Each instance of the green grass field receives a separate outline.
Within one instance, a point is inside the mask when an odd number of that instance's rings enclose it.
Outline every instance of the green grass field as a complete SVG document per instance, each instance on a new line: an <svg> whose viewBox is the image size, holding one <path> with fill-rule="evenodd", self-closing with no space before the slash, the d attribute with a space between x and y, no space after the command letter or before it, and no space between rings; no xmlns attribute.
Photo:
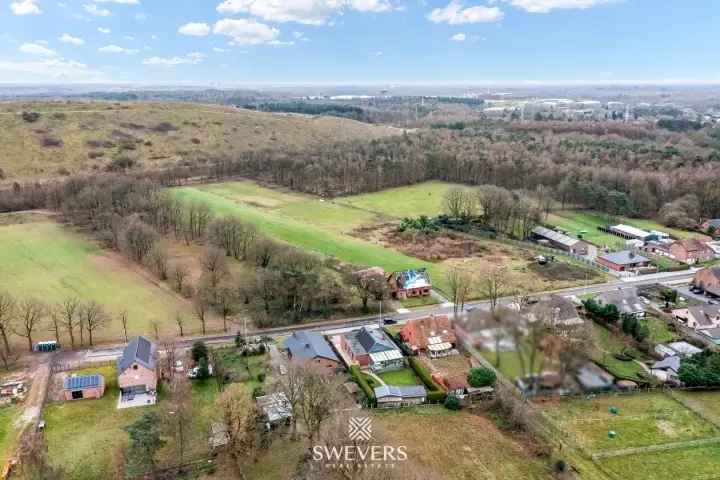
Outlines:
<svg viewBox="0 0 720 480"><path fill-rule="evenodd" d="M409 186L388 189L382 191L341 198L335 200L339 203L376 213L395 218L416 217L420 215L435 216L443 212L443 197L447 191L459 185L436 181L431 181Z"/></svg>
<svg viewBox="0 0 720 480"><path fill-rule="evenodd" d="M21 407L17 406L6 407L0 408L0 470L3 468L12 452L13 445L16 440L15 435L17 433L13 425L14 421L18 418L21 412Z"/></svg>
<svg viewBox="0 0 720 480"><path fill-rule="evenodd" d="M0 225L0 290L6 290L20 299L33 296L49 304L59 302L69 296L76 296L83 301L94 300L101 304L112 317L108 325L97 333L97 340L120 340L122 328L117 315L126 308L129 315L128 334L151 333L151 321L158 321L163 331L175 332L174 320L176 312L181 312L190 317L190 304L153 283L143 276L122 258L107 253L71 230L47 219L37 219L28 223L7 225ZM47 330L39 333L34 340L51 339L51 334ZM189 328L196 330L195 325L190 324Z"/></svg>
<svg viewBox="0 0 720 480"><path fill-rule="evenodd" d="M636 393L628 395L600 395L591 399L582 398L563 401L547 406L545 412L564 431L575 437L578 442L594 453L623 449L710 438L720 435L718 429L669 396L663 393ZM619 414L615 415L610 412L611 407L619 407ZM615 431L618 437L611 439L608 435L608 431Z"/></svg>
<svg viewBox="0 0 720 480"><path fill-rule="evenodd" d="M693 236L691 232L666 227L652 220L638 219L632 219L621 217L607 218L609 216L594 212L566 210L568 211L557 211L549 216L547 222L569 232L573 236L578 236L582 234L583 238L600 246L608 246L613 248L624 245L623 239L613 235L599 231L597 227L606 225L610 223L615 224L622 223L643 229L664 231L678 238L687 238Z"/></svg>
<svg viewBox="0 0 720 480"><path fill-rule="evenodd" d="M646 381L649 376L645 371L641 365L633 361L625 361L617 359L612 355L630 351L636 359L642 361L648 358L639 351L632 347L618 335L613 334L610 330L593 322L593 328L598 342L599 350L593 359L600 364L607 370L614 375L621 378L638 381Z"/></svg>
<svg viewBox="0 0 720 480"><path fill-rule="evenodd" d="M358 265L381 266L387 271L424 267L428 268L434 284L442 290L446 283L445 275L446 267L440 264L433 264L413 258L391 249L352 237L343 233L363 223L368 217L368 213L357 209L330 204L316 200L288 206L276 210L256 207L235 197L221 194L215 189L215 185L195 187L184 187L173 190L175 196L181 200L202 202L206 204L218 215L236 215L249 222L253 223L261 232L295 246L324 255L336 257L342 261ZM283 208L294 207L291 214L282 213ZM303 212L300 219L296 217L297 208ZM265 189L259 186L258 195L262 195ZM336 220L326 220L325 216L331 217ZM336 209L343 209L343 214Z"/></svg>
<svg viewBox="0 0 720 480"><path fill-rule="evenodd" d="M650 340L655 343L664 343L676 341L678 337L677 333L672 332L665 321L656 317L648 315L643 319L642 323L646 325L650 332Z"/></svg>
<svg viewBox="0 0 720 480"><path fill-rule="evenodd" d="M127 443L127 433L121 429L132 423L146 411L159 408L157 406L116 410L119 391L116 378L116 368L111 366L83 370L76 373L99 373L104 376L106 383L106 390L103 398L49 404L44 411L46 426L45 435L49 457L54 465L62 468L69 480L88 480L120 478L118 467L122 465L122 449Z"/></svg>
<svg viewBox="0 0 720 480"><path fill-rule="evenodd" d="M417 377L412 369L408 368L404 368L404 369L377 374L387 385L395 385L399 386L408 385L421 385L422 383L418 377Z"/></svg>
<svg viewBox="0 0 720 480"><path fill-rule="evenodd" d="M720 444L711 445L657 452L632 455L603 459L601 464L620 478L626 478L636 480L688 480L717 478L717 474L720 469Z"/></svg>
<svg viewBox="0 0 720 480"><path fill-rule="evenodd" d="M720 424L720 391L699 391L675 390L674 394L681 399L694 410L699 412L707 418L719 424Z"/></svg>

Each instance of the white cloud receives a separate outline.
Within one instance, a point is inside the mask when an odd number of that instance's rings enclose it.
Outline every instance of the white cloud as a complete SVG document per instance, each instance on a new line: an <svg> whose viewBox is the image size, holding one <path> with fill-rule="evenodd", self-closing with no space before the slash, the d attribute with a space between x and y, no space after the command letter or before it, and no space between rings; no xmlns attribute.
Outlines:
<svg viewBox="0 0 720 480"><path fill-rule="evenodd" d="M94 4L85 4L83 6L86 12L93 16L102 17L107 17L112 15L112 12L110 10L101 8Z"/></svg>
<svg viewBox="0 0 720 480"><path fill-rule="evenodd" d="M218 47L212 47L214 48L212 50L216 53L224 53L228 52L228 49L226 49Z"/></svg>
<svg viewBox="0 0 720 480"><path fill-rule="evenodd" d="M134 41L135 39L135 37L127 35L123 36L124 39L130 41Z"/></svg>
<svg viewBox="0 0 720 480"><path fill-rule="evenodd" d="M103 34L109 34L111 33L111 29L109 28L99 27L98 26L97 31Z"/></svg>
<svg viewBox="0 0 720 480"><path fill-rule="evenodd" d="M38 61L17 62L13 61L0 61L0 72L5 76L11 76L18 81L31 81L46 82L48 78L67 81L97 81L104 77L102 73L94 70L88 69L86 65L76 61L57 58Z"/></svg>
<svg viewBox="0 0 720 480"><path fill-rule="evenodd" d="M466 34L462 33L457 33L450 38L451 41L459 42L463 42L467 39Z"/></svg>
<svg viewBox="0 0 720 480"><path fill-rule="evenodd" d="M194 36L207 36L210 32L210 27L207 23L201 22L191 22L181 26L178 30L178 33L185 35Z"/></svg>
<svg viewBox="0 0 720 480"><path fill-rule="evenodd" d="M136 49L129 49L115 45L108 45L98 49L99 52L104 53L122 54L133 55L137 54L140 51Z"/></svg>
<svg viewBox="0 0 720 480"><path fill-rule="evenodd" d="M454 0L445 7L435 9L428 14L427 18L434 23L447 23L451 25L471 23L483 23L498 22L503 19L504 13L497 7L477 6L465 8L463 4L458 0Z"/></svg>
<svg viewBox="0 0 720 480"><path fill-rule="evenodd" d="M324 25L334 14L341 14L346 8L362 12L386 12L395 9L389 0L226 0L217 6L217 11L224 14L231 14L246 13L273 22L295 22L313 25Z"/></svg>
<svg viewBox="0 0 720 480"><path fill-rule="evenodd" d="M21 0L16 2L12 2L10 5L11 12L15 15L38 15L42 13L42 11L36 3L36 0Z"/></svg>
<svg viewBox="0 0 720 480"><path fill-rule="evenodd" d="M19 51L23 53L34 55L47 56L55 56L56 52L39 43L24 43L19 47Z"/></svg>
<svg viewBox="0 0 720 480"><path fill-rule="evenodd" d="M151 39L153 40L157 40L158 38L158 36L153 34L152 36L151 34Z"/></svg>
<svg viewBox="0 0 720 480"><path fill-rule="evenodd" d="M85 44L85 42L82 38L74 37L67 33L65 33L57 39L61 42L71 44L76 46L80 46Z"/></svg>
<svg viewBox="0 0 720 480"><path fill-rule="evenodd" d="M280 33L278 29L270 27L254 20L244 19L226 19L218 20L214 26L213 33L228 36L232 38L232 44L237 45L254 45L268 43L277 40Z"/></svg>
<svg viewBox="0 0 720 480"><path fill-rule="evenodd" d="M118 4L135 5L139 5L141 1L137 0L92 0L93 2L98 3L113 3Z"/></svg>
<svg viewBox="0 0 720 480"><path fill-rule="evenodd" d="M142 63L145 65L160 66L169 67L186 64L200 64L207 56L198 52L192 52L183 57L176 56L174 57L152 57L144 59Z"/></svg>
<svg viewBox="0 0 720 480"><path fill-rule="evenodd" d="M547 13L556 9L587 9L598 5L612 3L620 0L502 0L502 1L531 13Z"/></svg>

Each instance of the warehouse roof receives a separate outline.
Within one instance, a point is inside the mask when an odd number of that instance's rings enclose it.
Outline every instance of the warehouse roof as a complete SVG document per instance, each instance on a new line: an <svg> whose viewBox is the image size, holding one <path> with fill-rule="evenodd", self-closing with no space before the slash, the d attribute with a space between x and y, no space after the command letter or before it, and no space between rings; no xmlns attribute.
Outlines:
<svg viewBox="0 0 720 480"><path fill-rule="evenodd" d="M534 234L548 239L560 244L570 247L575 245L580 242L580 240L561 233L544 227L538 226L533 231Z"/></svg>

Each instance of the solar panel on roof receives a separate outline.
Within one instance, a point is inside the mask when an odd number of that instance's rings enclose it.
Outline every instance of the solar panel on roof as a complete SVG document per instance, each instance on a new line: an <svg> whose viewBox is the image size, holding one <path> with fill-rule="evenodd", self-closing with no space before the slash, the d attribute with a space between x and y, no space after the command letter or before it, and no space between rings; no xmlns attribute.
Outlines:
<svg viewBox="0 0 720 480"><path fill-rule="evenodd" d="M137 357L147 363L149 363L150 359L151 343L141 336L138 342Z"/></svg>

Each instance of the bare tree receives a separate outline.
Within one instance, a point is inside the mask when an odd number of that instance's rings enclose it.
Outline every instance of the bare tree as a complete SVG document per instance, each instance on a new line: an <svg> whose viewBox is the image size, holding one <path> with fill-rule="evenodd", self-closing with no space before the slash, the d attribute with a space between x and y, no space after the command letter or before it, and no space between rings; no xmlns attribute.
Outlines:
<svg viewBox="0 0 720 480"><path fill-rule="evenodd" d="M228 330L227 322L229 317L233 315L236 310L238 302L238 295L236 289L227 283L222 283L217 290L216 299L216 308L220 314L223 321L223 331L227 332Z"/></svg>
<svg viewBox="0 0 720 480"><path fill-rule="evenodd" d="M53 331L57 344L60 345L61 341L60 340L60 333L62 322L62 312L56 307L51 307L49 310L49 314L51 322L51 327Z"/></svg>
<svg viewBox="0 0 720 480"><path fill-rule="evenodd" d="M18 323L16 333L17 335L27 339L29 351L33 351L33 334L40 325L47 310L45 304L34 298L27 298L19 303L18 312Z"/></svg>
<svg viewBox="0 0 720 480"><path fill-rule="evenodd" d="M124 336L125 341L127 344L128 340L128 333L127 328L128 318L128 314L127 310L123 310L120 314L120 320L122 325Z"/></svg>
<svg viewBox="0 0 720 480"><path fill-rule="evenodd" d="M178 293L182 294L184 290L185 283L190 274L189 268L186 264L182 263L177 263L171 273L171 277L174 284L175 288Z"/></svg>
<svg viewBox="0 0 720 480"><path fill-rule="evenodd" d="M180 376L171 378L169 383L168 394L163 414L164 426L164 430L168 436L174 440L171 444L176 448L177 458L177 463L181 465L184 463L187 443L190 439L190 435L193 423L194 415L191 389L188 380Z"/></svg>
<svg viewBox="0 0 720 480"><path fill-rule="evenodd" d="M14 298L7 291L0 291L0 335L2 338L7 357L11 354L11 348L9 342L9 336L13 329L13 325L15 318L16 308L17 304Z"/></svg>
<svg viewBox="0 0 720 480"><path fill-rule="evenodd" d="M206 336L206 326L209 303L203 294L199 292L193 304L193 310L196 317L201 324L202 334Z"/></svg>
<svg viewBox="0 0 720 480"><path fill-rule="evenodd" d="M83 323L88 333L89 345L93 347L93 336L95 331L106 325L109 320L109 317L101 305L94 301L89 301L81 307L80 311L81 323Z"/></svg>
<svg viewBox="0 0 720 480"><path fill-rule="evenodd" d="M80 306L80 300L76 297L66 297L61 303L57 305L56 310L61 316L60 320L71 341L71 347L75 348L75 330L78 326L80 322L79 312Z"/></svg>
<svg viewBox="0 0 720 480"><path fill-rule="evenodd" d="M471 273L458 267L454 267L447 271L446 277L453 308L454 316L457 317L459 311L463 311L465 303L471 293L473 285L473 277Z"/></svg>
<svg viewBox="0 0 720 480"><path fill-rule="evenodd" d="M379 272L376 273L369 271L367 272L350 272L347 276L346 282L351 285L358 295L362 302L362 309L364 313L368 312L368 303L370 299L386 296L389 289L385 276Z"/></svg>
<svg viewBox="0 0 720 480"><path fill-rule="evenodd" d="M507 271L503 268L494 268L488 272L484 273L481 285L484 294L490 303L491 310L495 311L498 305L499 300L504 294L507 283Z"/></svg>
<svg viewBox="0 0 720 480"><path fill-rule="evenodd" d="M183 315L179 312L177 312L175 318L175 322L178 327L180 337L184 337L184 331L185 319Z"/></svg>
<svg viewBox="0 0 720 480"><path fill-rule="evenodd" d="M304 389L306 368L300 364L294 363L290 363L287 368L287 373L284 375L277 375L271 388L276 392L283 393L287 399L290 408L293 412L297 412L304 395ZM297 416L295 415L290 419L291 425L291 440L295 441L297 438Z"/></svg>
<svg viewBox="0 0 720 480"><path fill-rule="evenodd" d="M342 405L343 397L339 394L340 386L335 377L326 374L309 363L302 367L303 371L303 377L302 396L294 415L299 415L303 422L308 440L312 442L318 435L323 422L331 417L332 413Z"/></svg>
<svg viewBox="0 0 720 480"><path fill-rule="evenodd" d="M228 429L229 439L228 449L238 468L252 462L259 449L261 437L260 413L254 400L246 388L240 384L232 384L225 389L217 401L218 408Z"/></svg>

